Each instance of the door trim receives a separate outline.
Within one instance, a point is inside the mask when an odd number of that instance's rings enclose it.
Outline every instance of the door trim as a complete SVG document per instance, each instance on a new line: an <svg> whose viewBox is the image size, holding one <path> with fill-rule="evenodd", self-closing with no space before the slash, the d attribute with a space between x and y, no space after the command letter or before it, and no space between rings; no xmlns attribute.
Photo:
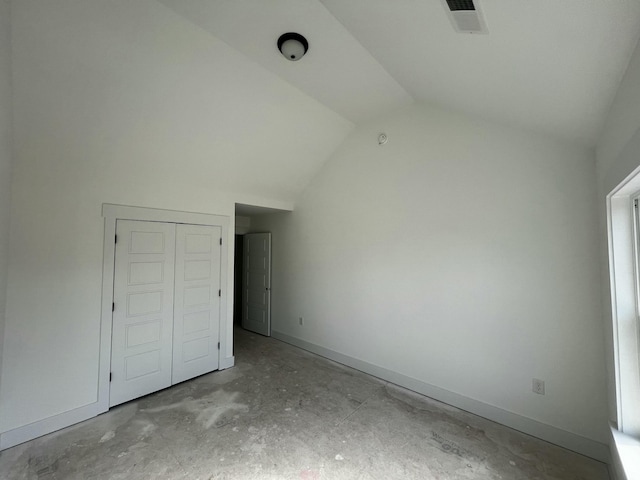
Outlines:
<svg viewBox="0 0 640 480"><path fill-rule="evenodd" d="M100 347L97 390L98 413L109 411L109 374L111 366L111 346L112 312L115 262L115 244L116 220L132 220L215 226L221 227L223 240L221 248L221 264L220 283L222 290L220 308L220 336L219 369L230 368L234 363L233 356L226 355L227 351L232 352L231 345L227 345L227 335L229 327L227 319L227 300L229 288L227 280L228 266L229 225L230 221L228 216L119 205L104 203L102 207L102 216L104 220L103 264L102 285L102 295L100 329Z"/></svg>

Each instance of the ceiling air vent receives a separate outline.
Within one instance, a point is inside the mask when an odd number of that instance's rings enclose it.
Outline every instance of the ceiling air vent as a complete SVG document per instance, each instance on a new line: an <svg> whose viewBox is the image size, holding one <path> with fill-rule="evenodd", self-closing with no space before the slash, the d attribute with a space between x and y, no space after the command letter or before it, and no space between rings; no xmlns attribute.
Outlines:
<svg viewBox="0 0 640 480"><path fill-rule="evenodd" d="M474 5L473 0L447 0L448 7L452 11L458 11L465 10L467 11L472 10L476 10Z"/></svg>
<svg viewBox="0 0 640 480"><path fill-rule="evenodd" d="M442 0L452 24L455 30L460 33L466 33L487 34L488 32L483 16L477 5L477 0L449 0Z"/></svg>

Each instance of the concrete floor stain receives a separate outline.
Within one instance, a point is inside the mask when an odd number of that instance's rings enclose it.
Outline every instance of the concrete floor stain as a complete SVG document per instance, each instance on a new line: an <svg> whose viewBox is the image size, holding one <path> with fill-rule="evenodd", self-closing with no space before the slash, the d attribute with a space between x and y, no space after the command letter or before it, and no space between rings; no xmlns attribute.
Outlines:
<svg viewBox="0 0 640 480"><path fill-rule="evenodd" d="M499 480L609 480L606 465L382 381L269 338L235 330L236 367L212 373L114 408L91 420L13 448L0 452L0 477L4 480L147 480L181 479L238 480L300 479L307 480L339 479Z"/></svg>

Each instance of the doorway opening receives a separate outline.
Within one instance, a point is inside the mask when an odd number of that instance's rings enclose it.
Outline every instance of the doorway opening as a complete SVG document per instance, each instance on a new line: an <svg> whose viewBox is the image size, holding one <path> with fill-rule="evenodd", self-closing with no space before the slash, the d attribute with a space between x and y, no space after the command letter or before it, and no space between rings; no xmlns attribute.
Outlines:
<svg viewBox="0 0 640 480"><path fill-rule="evenodd" d="M269 337L271 333L271 300L273 292L271 271L272 263L271 247L273 242L272 233L276 214L291 211L244 204L236 204L235 209L234 275L233 316L234 329L240 328Z"/></svg>

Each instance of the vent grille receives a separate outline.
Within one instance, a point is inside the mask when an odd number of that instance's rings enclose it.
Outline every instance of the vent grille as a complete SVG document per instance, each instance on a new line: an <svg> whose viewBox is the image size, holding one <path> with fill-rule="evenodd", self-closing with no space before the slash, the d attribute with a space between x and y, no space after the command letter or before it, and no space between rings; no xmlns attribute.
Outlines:
<svg viewBox="0 0 640 480"><path fill-rule="evenodd" d="M484 34L488 33L487 26L482 11L482 0L440 0L452 24L455 31L459 33Z"/></svg>
<svg viewBox="0 0 640 480"><path fill-rule="evenodd" d="M459 11L475 11L476 9L473 0L446 0L449 8L452 12Z"/></svg>

